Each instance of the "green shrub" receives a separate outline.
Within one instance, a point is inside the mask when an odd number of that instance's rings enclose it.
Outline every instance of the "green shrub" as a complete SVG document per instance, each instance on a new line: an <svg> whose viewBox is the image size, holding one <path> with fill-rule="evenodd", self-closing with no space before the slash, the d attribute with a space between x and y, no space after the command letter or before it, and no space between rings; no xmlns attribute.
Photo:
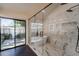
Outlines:
<svg viewBox="0 0 79 59"><path fill-rule="evenodd" d="M1 34L1 42L4 42L6 40L12 39L12 34Z"/></svg>
<svg viewBox="0 0 79 59"><path fill-rule="evenodd" d="M25 38L25 34L24 33L19 33L21 34L17 34L15 37L15 38L20 39Z"/></svg>

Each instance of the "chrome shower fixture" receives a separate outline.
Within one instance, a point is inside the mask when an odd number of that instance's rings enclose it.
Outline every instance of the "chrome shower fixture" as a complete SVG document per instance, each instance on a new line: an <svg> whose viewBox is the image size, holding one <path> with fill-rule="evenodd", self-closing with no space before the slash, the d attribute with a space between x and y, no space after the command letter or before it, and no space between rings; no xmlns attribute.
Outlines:
<svg viewBox="0 0 79 59"><path fill-rule="evenodd" d="M69 9L65 11L69 12L73 12L73 10L72 9L78 6L79 6L79 4L78 4L74 6L69 8Z"/></svg>

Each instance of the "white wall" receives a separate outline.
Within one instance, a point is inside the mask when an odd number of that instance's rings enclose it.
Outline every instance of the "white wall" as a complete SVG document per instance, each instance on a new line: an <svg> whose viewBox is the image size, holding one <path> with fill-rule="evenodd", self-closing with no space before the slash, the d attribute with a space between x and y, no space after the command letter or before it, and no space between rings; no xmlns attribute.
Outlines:
<svg viewBox="0 0 79 59"><path fill-rule="evenodd" d="M79 6L74 8L73 7L73 12L66 12L66 10L75 5L77 4L67 4L65 5L61 5L51 12L51 14L47 17L46 18L44 21L44 35L48 35L49 37L50 42L52 45L53 46L54 45L60 49L64 50L64 54L62 55L79 55L79 52L78 54L75 50L78 37L77 38L78 33L77 30L78 32L76 25L77 27L76 23L79 23Z"/></svg>

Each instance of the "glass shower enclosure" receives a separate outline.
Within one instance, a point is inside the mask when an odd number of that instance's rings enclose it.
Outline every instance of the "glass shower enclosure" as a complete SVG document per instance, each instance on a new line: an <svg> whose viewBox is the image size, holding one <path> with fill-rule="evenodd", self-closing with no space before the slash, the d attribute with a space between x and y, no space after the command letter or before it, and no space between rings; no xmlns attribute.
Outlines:
<svg viewBox="0 0 79 59"><path fill-rule="evenodd" d="M45 13L41 12L39 14L32 18L29 22L29 28L30 26L29 30L30 29L29 33L30 31L30 36L29 40L30 38L29 43L30 45L37 54L38 55L46 55L44 54L45 50L45 45L47 40L46 36L42 35L44 34L43 31L43 26L44 14Z"/></svg>

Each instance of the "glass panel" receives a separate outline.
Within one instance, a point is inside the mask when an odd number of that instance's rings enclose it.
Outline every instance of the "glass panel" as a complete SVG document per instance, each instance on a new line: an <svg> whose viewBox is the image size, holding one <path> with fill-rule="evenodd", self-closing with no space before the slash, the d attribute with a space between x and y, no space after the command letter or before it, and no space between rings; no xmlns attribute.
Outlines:
<svg viewBox="0 0 79 59"><path fill-rule="evenodd" d="M9 48L14 47L14 20L9 19L1 18L1 50Z"/></svg>
<svg viewBox="0 0 79 59"><path fill-rule="evenodd" d="M16 36L15 34L16 42L16 46L20 45L25 44L25 22L23 21L16 21Z"/></svg>
<svg viewBox="0 0 79 59"><path fill-rule="evenodd" d="M0 36L1 34L0 39L1 39L0 42L1 40L0 46L1 44L1 50L7 49L10 48L21 45L25 44L25 23L26 25L25 21L14 20L12 19L0 18Z"/></svg>
<svg viewBox="0 0 79 59"><path fill-rule="evenodd" d="M42 13L39 13L39 14L35 16L35 17L31 19L31 44L32 48L36 51L38 55L43 55L43 28L42 17Z"/></svg>

